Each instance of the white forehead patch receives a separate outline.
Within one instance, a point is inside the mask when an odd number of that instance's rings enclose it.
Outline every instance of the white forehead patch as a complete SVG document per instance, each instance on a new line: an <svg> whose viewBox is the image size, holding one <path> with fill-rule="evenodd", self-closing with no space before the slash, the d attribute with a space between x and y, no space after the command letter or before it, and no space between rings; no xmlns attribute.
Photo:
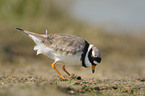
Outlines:
<svg viewBox="0 0 145 96"><path fill-rule="evenodd" d="M97 49L97 47L95 51L93 49L92 52L93 57L98 57L96 56L100 55L95 53L100 50ZM96 51L96 50L97 50L97 51Z"/></svg>
<svg viewBox="0 0 145 96"><path fill-rule="evenodd" d="M95 51L92 51L92 54L94 58L95 56Z"/></svg>

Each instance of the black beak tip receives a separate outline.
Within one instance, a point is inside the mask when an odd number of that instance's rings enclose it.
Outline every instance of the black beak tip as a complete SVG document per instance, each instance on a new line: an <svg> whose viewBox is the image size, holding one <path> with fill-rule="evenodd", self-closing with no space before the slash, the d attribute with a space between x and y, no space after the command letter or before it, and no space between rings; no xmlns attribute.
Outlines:
<svg viewBox="0 0 145 96"><path fill-rule="evenodd" d="M94 71L96 70L92 70L92 73L96 72Z"/></svg>

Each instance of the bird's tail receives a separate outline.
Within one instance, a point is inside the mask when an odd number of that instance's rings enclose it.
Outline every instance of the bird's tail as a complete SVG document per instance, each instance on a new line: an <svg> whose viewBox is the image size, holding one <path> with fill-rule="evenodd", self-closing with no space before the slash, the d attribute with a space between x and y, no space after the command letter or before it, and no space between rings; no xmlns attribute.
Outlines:
<svg viewBox="0 0 145 96"><path fill-rule="evenodd" d="M16 29L29 37L37 44L43 43L47 36L48 35L43 35L31 32L24 30L20 28L16 28Z"/></svg>

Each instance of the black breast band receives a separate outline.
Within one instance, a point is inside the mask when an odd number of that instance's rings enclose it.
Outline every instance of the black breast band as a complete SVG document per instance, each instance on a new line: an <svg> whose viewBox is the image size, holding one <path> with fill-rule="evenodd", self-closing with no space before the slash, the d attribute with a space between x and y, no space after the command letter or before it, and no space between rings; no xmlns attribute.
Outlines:
<svg viewBox="0 0 145 96"><path fill-rule="evenodd" d="M89 43L86 41L85 42L85 46L83 50L83 52L81 56L82 64L83 67L87 67L85 63L85 59L86 55L87 52L89 47Z"/></svg>

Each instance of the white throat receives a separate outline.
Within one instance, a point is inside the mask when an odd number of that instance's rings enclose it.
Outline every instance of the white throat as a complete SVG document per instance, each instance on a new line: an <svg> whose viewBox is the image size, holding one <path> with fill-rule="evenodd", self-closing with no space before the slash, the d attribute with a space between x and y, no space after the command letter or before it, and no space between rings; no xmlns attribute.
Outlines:
<svg viewBox="0 0 145 96"><path fill-rule="evenodd" d="M90 44L87 51L85 58L85 63L87 67L91 67L92 65L90 61L89 60L88 56L90 49L91 51L92 46L95 46Z"/></svg>

